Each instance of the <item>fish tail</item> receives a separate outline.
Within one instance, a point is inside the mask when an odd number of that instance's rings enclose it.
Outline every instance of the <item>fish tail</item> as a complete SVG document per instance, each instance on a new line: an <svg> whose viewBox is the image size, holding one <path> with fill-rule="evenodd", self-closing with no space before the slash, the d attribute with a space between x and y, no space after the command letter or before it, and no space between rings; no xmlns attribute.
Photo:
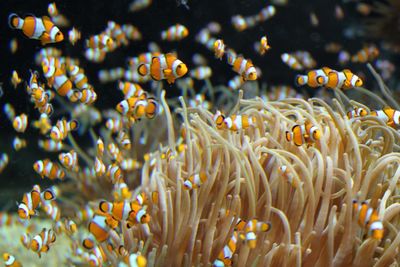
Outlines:
<svg viewBox="0 0 400 267"><path fill-rule="evenodd" d="M137 72L138 70L138 72L141 76L145 76L149 74L149 64L140 64L138 67Z"/></svg>
<svg viewBox="0 0 400 267"><path fill-rule="evenodd" d="M295 80L295 85L299 87L300 86L302 86L306 84L308 79L309 78L305 75L296 75Z"/></svg>
<svg viewBox="0 0 400 267"><path fill-rule="evenodd" d="M9 15L8 20L9 27L13 29L20 29L22 28L23 20L15 13L13 13Z"/></svg>

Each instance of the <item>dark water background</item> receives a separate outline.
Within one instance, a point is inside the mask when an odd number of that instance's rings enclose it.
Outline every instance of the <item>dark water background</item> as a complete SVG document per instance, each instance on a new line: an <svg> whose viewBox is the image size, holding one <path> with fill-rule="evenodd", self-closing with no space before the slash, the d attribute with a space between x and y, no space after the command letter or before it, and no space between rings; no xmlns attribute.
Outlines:
<svg viewBox="0 0 400 267"><path fill-rule="evenodd" d="M189 11L183 6L178 6L175 0L154 0L150 8L136 13L128 13L128 7L131 1L77 1L55 1L60 13L64 14L76 28L82 32L83 40L91 35L100 33L106 27L107 21L112 20L120 24L131 23L139 28L143 36L143 41L130 43L128 47L119 48L114 52L108 54L105 61L99 64L86 61L83 56L84 44L82 40L74 47L67 41L52 45L63 50L63 55L78 56L91 84L93 84L98 96L95 106L101 109L113 107L121 100L121 96L115 93L116 83L98 84L97 73L99 69L124 66L126 57L147 51L147 44L152 41L158 42L163 51L176 50L179 54L179 58L187 64L189 68L194 67L191 60L193 53L201 53L207 57L214 73L212 81L216 84L225 83L235 75L224 62L213 59L213 54L200 44L194 41L194 35L211 20L221 23L223 30L218 36L237 51L252 59L256 66L260 67L263 73L261 81L271 84L286 84L293 85L293 80L296 73L283 64L280 58L281 53L302 50L309 50L320 66L338 67L336 55L326 53L323 46L328 42L339 42L348 50L353 53L360 49L365 42L370 40L361 37L349 38L344 37L343 32L349 28L357 30L362 24L361 17L354 10L354 3L343 4L342 1L302 0L290 0L288 6L276 6L277 14L271 19L255 27L240 33L234 30L231 23L231 17L236 14L253 15L267 5L269 1L249 0L189 0ZM7 102L13 103L17 114L24 112L31 115L30 120L37 119L38 115L21 86L16 90L11 87L10 80L12 70L16 69L24 80L29 80L29 69L40 69L34 62L34 54L42 47L38 41L28 39L19 31L10 30L7 23L8 15L13 12L23 16L24 14L47 15L48 1L21 1L0 1L0 80L3 84L4 94L0 101L0 108ZM31 167L34 161L50 156L43 152L37 147L38 132L28 128L27 132L21 136L28 140L28 147L18 152L13 151L11 141L17 135L2 111L0 117L0 152L6 152L9 156L10 164L0 176L0 209L4 207L14 209L14 202L21 199L22 193L30 189L34 183L43 183ZM160 31L176 23L180 23L188 27L190 32L189 37L180 42L169 43L160 41ZM273 49L261 58L253 49L253 43L266 33ZM334 5L341 5L346 17L340 22L334 16ZM9 42L14 37L18 38L18 52L12 56L8 47ZM312 27L310 21L310 12L315 12L319 19L319 26ZM169 96L173 96L176 87L165 85ZM355 69L366 71L366 67L358 65ZM66 39L70 28L62 30ZM366 83L375 86L372 80Z"/></svg>

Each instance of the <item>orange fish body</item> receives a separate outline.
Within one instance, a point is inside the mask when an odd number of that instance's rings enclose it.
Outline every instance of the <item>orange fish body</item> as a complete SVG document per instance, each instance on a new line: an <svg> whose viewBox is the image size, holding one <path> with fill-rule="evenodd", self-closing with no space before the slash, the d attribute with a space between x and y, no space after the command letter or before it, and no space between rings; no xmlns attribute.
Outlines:
<svg viewBox="0 0 400 267"><path fill-rule="evenodd" d="M13 12L9 17L9 26L14 29L19 29L23 31L24 35L31 39L37 39L41 41L42 45L52 43L61 42L64 38L62 33L46 15L40 18L30 15L27 16L23 19Z"/></svg>
<svg viewBox="0 0 400 267"><path fill-rule="evenodd" d="M353 210L357 217L358 224L362 227L368 229L369 233L370 236L375 239L380 240L382 239L384 232L382 221L379 220L378 212L367 204L366 202L362 202L360 205L357 200L353 200Z"/></svg>
<svg viewBox="0 0 400 267"><path fill-rule="evenodd" d="M138 68L138 72L141 76L145 76L150 75L154 80L159 81L165 78L169 84L174 83L176 79L181 77L185 75L188 71L187 67L181 60L177 59L175 55L171 53L163 54L162 55L153 57L150 64L140 64Z"/></svg>
<svg viewBox="0 0 400 267"><path fill-rule="evenodd" d="M4 253L3 256L4 263L6 267L22 267L22 264L17 260L16 259L14 256L8 253Z"/></svg>
<svg viewBox="0 0 400 267"><path fill-rule="evenodd" d="M303 125L294 125L291 131L286 131L286 140L290 142L291 140L296 146L300 146L304 144L304 143L311 144L316 141L320 139L321 135L321 133L319 129L310 122L307 122Z"/></svg>

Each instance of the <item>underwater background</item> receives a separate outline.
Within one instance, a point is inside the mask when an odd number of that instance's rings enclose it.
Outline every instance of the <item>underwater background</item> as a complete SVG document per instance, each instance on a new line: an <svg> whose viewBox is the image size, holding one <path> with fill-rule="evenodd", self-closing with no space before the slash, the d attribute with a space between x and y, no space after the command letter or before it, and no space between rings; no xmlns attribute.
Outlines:
<svg viewBox="0 0 400 267"><path fill-rule="evenodd" d="M212 73L210 77L195 79L189 82L193 87L188 91L203 94L204 101L197 104L208 102L203 111L196 110L196 105L189 107L189 112L199 116L216 130L217 128L222 138L228 140L227 142L244 144L234 138L248 136L244 125L250 124L249 136L257 144L257 138L261 138L263 134L255 134L251 127L262 128L263 131L276 137L277 143L282 143L281 148L300 157L308 155L313 164L316 157L310 155L313 145L316 149L324 151L316 140L308 142L307 137L299 137L303 143L300 144L305 153L291 150L296 148L285 131L293 131L292 139L296 138L293 126L300 126L311 120L305 114L303 119L292 119L290 110L297 108L297 102L284 102L285 97L269 101L283 101L283 103L293 103L293 108L283 107L284 104L276 104L273 115L254 115L250 109L262 109L258 104L254 106L244 102L246 118L242 117L239 126L232 122L238 128L230 132L234 127L226 126L228 115L220 117L224 122L220 129L215 116L217 110L223 110L223 113L233 115L232 110L238 112L239 89L244 91L244 99L258 99L272 92L272 90L283 90L276 93L276 95L285 95L284 86L291 87L292 95L286 97L289 98L295 97L293 92L297 92L297 97L305 99L317 97L333 108L332 99L337 96L332 88L307 84L300 86L295 81L299 75L305 75L326 66L334 70L350 69L353 74L363 80L362 86L379 95L382 86L367 67L369 61L383 79L393 98L396 102L399 95L398 70L400 48L400 4L395 0L366 0L319 1L318 0L300 1L300 0L256 1L256 0L142 0L148 6L134 12L129 10L134 1L55 1L59 13L68 19L68 25L58 27L64 35L64 40L60 42L52 42L43 46L40 41L29 37L18 29L13 29L9 26L9 15L15 13L22 18L34 16L40 19L42 16L48 16L48 7L51 2L46 1L3 1L0 5L1 20L0 31L1 62L0 62L0 105L2 108L0 115L0 154L6 153L9 161L1 168L0 209L4 214L15 214L15 224L18 224L16 212L24 194L30 194L33 184L39 184L42 189L55 185L65 189L60 189L64 193L59 199L58 196L50 201L58 202L61 210L65 209L66 216L61 213L55 221L61 221L65 218L75 218L77 207L83 208L87 204L96 210L100 200L110 201L111 203L126 201L134 197L119 199L113 196L115 190L112 187L120 182L109 181L84 188L86 181L80 179L87 174L80 173L85 167L90 172L94 157L99 155L96 151L94 136L103 137L107 146L113 138L116 140L119 132L127 132L133 147L122 152L123 158L133 158L139 163L137 168L131 172L123 169L121 177L123 176L133 195L138 195L141 192L152 193L159 191L155 189L161 186L154 181L150 182L142 180L146 172L150 173L146 177L163 173L174 178L166 179L165 189L171 186L169 193L162 196L167 199L166 195L181 191L176 189L180 182L170 182L177 177L177 171L168 164L177 164L176 162L171 163L168 155L176 149L171 147L171 124L175 130L176 144L188 145L184 134L179 142L180 128L188 129L188 125L179 127L185 120L185 116L189 121L194 118L182 114L182 106L178 97L182 96L182 92L188 90L188 85L179 85L178 81L190 76L196 76L189 73L200 65L211 67ZM78 129L66 135L72 135L75 142L91 159L82 161L82 156L78 153L79 162L82 169L75 171L58 164L59 168L65 172L65 179L47 179L33 169L35 162L48 158L56 164L59 161L59 153L45 151L38 147L38 140L49 139L50 133L42 134L32 126L32 122L39 119L40 114L25 87L30 86L32 71L37 71L39 84L43 84L47 89L52 90L43 68L44 57L38 62L35 60L45 48L53 47L62 52L62 57L79 59L79 68L83 69L88 81L98 97L87 105L103 115L96 123L90 114L89 119L72 115L78 103L57 95L51 101L54 111L51 114L51 127L56 125L57 120L66 119L68 121L76 119L78 123ZM183 77L175 77L176 81L171 83L164 79L161 80L154 79L153 74L147 75L148 81L139 82L157 104L156 120L150 119L144 115L140 120L136 117L133 120L144 130L135 130L135 124L124 121L123 126L114 132L107 132L105 127L107 118L114 118L116 114L121 115L121 120L127 119L126 114L119 114L116 107L125 98L118 88L119 81L128 81L126 73L109 78L108 81L101 81L100 74L103 70L122 68L127 71L129 58L138 56L139 54L159 49L162 55L176 51L176 58L180 60L187 66L188 74ZM164 245L171 244L173 238L170 236L166 242L165 237L158 239L155 237L158 234L162 235L162 225L165 221L153 227L134 230L138 241L148 242L144 249L142 245L127 245L129 251L122 255L110 249L111 252L105 253L108 257L103 263L105 266L133 266L133 260L126 260L127 255L140 251L154 260L147 261L154 264L150 266L214 265L214 266L262 266L261 260L253 260L258 257L252 256L251 252L243 252L245 255L250 255L248 261L238 259L237 255L225 256L226 261L217 264L214 260L224 258L217 254L235 231L240 235L240 231L223 219L217 223L224 224L227 232L218 237L206 259L182 256L177 260L172 259L163 264L163 260L156 261L170 254L171 249L160 252ZM117 38L112 38L118 47L106 51L105 58L97 62L84 55L89 48L87 40L94 35L97 35L105 30L110 20L120 25L131 24L137 28L142 37L138 40L130 40L127 44L119 44ZM216 208L218 202L226 213L236 196L245 195L242 200L242 209L245 209L249 192L242 188L240 189L239 183L247 183L242 180L235 182L237 171L227 171L230 174L226 193L228 204L221 204L219 200L209 205ZM198 36L211 22L218 22L220 29L210 34L211 37L223 40L226 50L222 60L215 57L215 51L200 41ZM326 204L328 214L334 205L339 211L342 203L363 195L366 201L372 202L375 213L381 199L379 193L365 192L365 194L352 190L352 197L341 199L342 195L332 197L332 202L323 204L316 202L315 209L322 208ZM261 212L261 206L256 206L252 212L242 211L228 216L233 216L235 219L249 221L254 218L264 222L262 232L273 231L275 219L269 220L269 215ZM264 19L257 19L254 26L238 31L233 25L234 16L240 14L244 17L256 17L264 7L273 6L275 11L272 16ZM297 68L283 62L281 54L307 51L315 63L312 67ZM387 106L359 91L344 91L350 98L367 106L368 114L374 116L372 110L383 110ZM181 199L193 201L198 195L191 192L205 182L193 179L203 179L199 176L195 178L193 168L197 174L206 167L191 167L191 174L186 167L182 167L182 182L189 180L192 184L201 183L186 191L188 195ZM14 125L4 108L6 103L10 103L18 115L24 112L28 118L27 132L17 133ZM240 71L234 70L234 63L229 62L232 54L233 60L251 59L251 63L261 71L261 73L257 70L257 81L247 80L240 65ZM161 32L178 23L184 25L190 31L182 40L169 41L160 39ZM374 243L374 264L386 250L390 239L392 242L400 228L394 222L389 227L394 229L386 241L380 241L382 238L370 238L383 243ZM351 59L351 56L356 56L361 49L373 46L379 51L379 55L359 62ZM396 119L393 119L399 111L394 107L392 118L386 113L383 125L398 133ZM254 48L254 43L260 43L260 38L266 35L270 48L262 55ZM89 256L82 256L78 252L74 260L65 261L65 266L87 264ZM260 159L260 164L267 174L271 187L276 185L273 179L277 174L272 175L271 166ZM272 199L280 204L283 203L280 194L287 189L290 196L296 195L285 186L278 187L272 194L276 194ZM161 103L161 90L165 90L165 98L173 115L173 122L171 123L165 114L165 105ZM320 109L314 112L322 115L315 115L314 127L317 120L323 127L333 127L330 123L324 121L324 114ZM288 118L275 123L283 123L278 133L273 131L271 117L279 116ZM69 39L68 33L73 26L82 36L73 45ZM349 141L341 134L342 141L337 141L337 144L343 141L343 149L340 145L334 157L346 153ZM342 263L343 266L362 256L360 252L349 252ZM161 222L161 214L166 214L165 207L160 204L160 211L147 204L152 218L156 213ZM206 159L205 149L192 156L193 166ZM229 81L239 74L242 84L233 90L228 88ZM26 140L27 146L17 151L13 143L16 136ZM143 170L149 160L144 157L152 154L159 162L150 168ZM108 166L121 165L122 160L111 157L103 162ZM73 237L71 243L80 245L89 233L79 234L79 237ZM312 266L311 262L323 265L324 262L315 259L295 262L305 266ZM270 260L271 266L290 266L288 261ZM115 231L119 234L125 234L128 230L118 224L125 219L113 223L118 225ZM390 133L394 140L391 152L397 152L397 133ZM76 147L69 137L66 139L68 149L63 149L64 153ZM15 88L13 85L13 72L16 71L21 80ZM90 218L78 222L78 227L87 229ZM108 169L100 175L94 175L97 180L109 177ZM191 165L185 155L177 166ZM265 196L261 191L254 200L263 203ZM211 134L210 140L221 143L223 147L227 144ZM263 120L269 122L260 126L251 116L257 117L258 122L262 116ZM392 177L398 165L389 167L388 176ZM299 224L286 226L293 228L292 239L294 239L295 227L302 228L299 218ZM382 192L389 187L383 178L380 184ZM204 63L198 64L193 58L194 55L200 55ZM349 58L341 62L339 56L342 52L346 52ZM373 165L373 160L365 159L362 167ZM182 255L188 251L184 251L189 245L176 248ZM359 144L371 144L361 138L368 138L363 135L359 137ZM142 132L146 133L146 142L138 141ZM191 243L190 255L197 252L194 243ZM357 234L359 246L366 236ZM200 214L201 220L208 219L207 211ZM35 231L27 230L32 237L39 233L41 229ZM385 134L375 133L376 140L381 140ZM198 141L200 146L208 147L208 141ZM92 233L105 251L106 245ZM334 129L327 132L328 140L334 134ZM312 253L305 248L303 258ZM194 99L193 95L185 95L185 100ZM214 195L221 187L210 189ZM43 220L47 211L38 213ZM199 226L199 232L206 231L205 226ZM346 112L351 111L350 105L342 109ZM376 218L368 223L367 228L371 227L371 223L379 220ZM324 157L330 157L329 152L321 152ZM338 164L337 168L344 168L347 163ZM387 65L379 67L377 62L385 62ZM191 126L193 129L200 127L198 122ZM398 260L398 256L389 257L394 262ZM339 241L332 246L338 251ZM28 241L27 250L34 250ZM263 240L268 240L268 236L262 233ZM195 133L200 136L205 133L200 131ZM239 149L240 153L246 154L244 149ZM383 217L382 209L377 217ZM289 213L291 210L290 207L283 211ZM158 48L149 48L149 43ZM212 170L211 166L207 170L208 175ZM214 153L223 153L219 151L210 152L214 156ZM238 53L228 52L230 48ZM256 155L263 159L263 153ZM154 240L149 241L149 236L154 237ZM123 261L126 265L116 265ZM159 249L149 252L153 247ZM313 179L318 175L310 174ZM30 251L32 257L38 257ZM364 266L360 262L354 265ZM145 266L138 262L136 266ZM132 71L137 72L137 65ZM314 222L319 221L315 215ZM299 164L293 168L298 170ZM343 231L343 227L335 231ZM341 123L334 121L336 126ZM154 229L154 235L149 234ZM213 238L208 236L208 242ZM279 245L281 240L275 240ZM340 266L339 263L330 266ZM310 111L302 106L301 109ZM45 206L43 203L36 207ZM28 228L26 221L23 225ZM225 91L230 90L230 93L226 94ZM129 114L136 111L129 110ZM114 253L115 255L108 255L107 253ZM327 73L326 79L330 79Z"/></svg>

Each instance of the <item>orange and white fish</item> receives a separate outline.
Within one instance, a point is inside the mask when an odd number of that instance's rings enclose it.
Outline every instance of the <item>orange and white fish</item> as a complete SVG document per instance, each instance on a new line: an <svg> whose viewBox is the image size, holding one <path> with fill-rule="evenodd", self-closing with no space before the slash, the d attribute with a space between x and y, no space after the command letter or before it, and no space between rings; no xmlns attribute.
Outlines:
<svg viewBox="0 0 400 267"><path fill-rule="evenodd" d="M6 267L22 267L22 265L20 261L16 260L16 258L12 255L8 253L3 253L3 257L4 263Z"/></svg>
<svg viewBox="0 0 400 267"><path fill-rule="evenodd" d="M104 33L100 33L102 34L90 36L89 39L86 40L86 47L92 49L97 50L108 51L112 51L114 47L114 41L111 37Z"/></svg>
<svg viewBox="0 0 400 267"><path fill-rule="evenodd" d="M361 78L354 74L350 71L350 70L346 69L342 71L341 72L332 70L328 73L328 78L325 84L323 85L325 86L332 89L336 88L344 90L351 89L355 87L359 87L363 85L363 80L362 82Z"/></svg>
<svg viewBox="0 0 400 267"><path fill-rule="evenodd" d="M300 146L304 144L304 143L311 144L320 139L321 137L321 131L309 121L305 122L305 124L301 125L294 125L291 131L286 131L286 140L289 142L293 142L296 146Z"/></svg>
<svg viewBox="0 0 400 267"><path fill-rule="evenodd" d="M113 184L114 184L122 180L123 178L123 174L121 169L118 164L114 163L111 163L107 168L107 172L106 174L107 176Z"/></svg>
<svg viewBox="0 0 400 267"><path fill-rule="evenodd" d="M351 57L351 61L353 62L357 62L362 63L373 61L375 59L379 56L379 52L378 48L374 45L368 45L370 46L366 46L359 51L354 55Z"/></svg>
<svg viewBox="0 0 400 267"><path fill-rule="evenodd" d="M123 93L126 100L127 99L131 97L135 97L140 98L143 94L146 99L147 97L147 93L139 84L135 83L125 82L119 81L118 85L119 91L120 89Z"/></svg>
<svg viewBox="0 0 400 267"><path fill-rule="evenodd" d="M58 164L52 162L48 159L43 159L45 160L39 160L34 163L33 167L34 169L42 178L47 177L52 180L56 178L58 178L62 180L65 176L65 173Z"/></svg>
<svg viewBox="0 0 400 267"><path fill-rule="evenodd" d="M351 119L352 118L362 117L368 115L368 111L366 109L362 108L356 108L355 106L355 108L347 113L347 117Z"/></svg>
<svg viewBox="0 0 400 267"><path fill-rule="evenodd" d="M77 153L73 150L69 150L71 151L67 153L60 153L58 158L60 162L66 169L74 171L78 171L79 170Z"/></svg>
<svg viewBox="0 0 400 267"><path fill-rule="evenodd" d="M98 157L95 158L94 166L94 170L96 174L96 176L101 177L99 176L103 176L106 172L106 168L105 165L102 160Z"/></svg>
<svg viewBox="0 0 400 267"><path fill-rule="evenodd" d="M68 121L64 119L57 121L56 125L51 128L50 136L51 138L52 139L56 141L64 140L67 136L69 132L77 129L78 127L78 122L75 120Z"/></svg>
<svg viewBox="0 0 400 267"><path fill-rule="evenodd" d="M267 51L271 49L270 44L269 46L267 36L262 36L264 37L261 37L260 41L255 43L255 49L260 55L264 55Z"/></svg>
<svg viewBox="0 0 400 267"><path fill-rule="evenodd" d="M39 257L41 257L41 253L44 252L48 252L50 248L50 245L54 243L56 240L56 236L53 230L49 229L43 228L41 232L37 235L32 238L30 244L30 249L33 251L38 253Z"/></svg>
<svg viewBox="0 0 400 267"><path fill-rule="evenodd" d="M236 250L238 238L238 234L237 231L234 231L231 238L229 239L228 243L224 247L219 253L216 260L213 262L213 266L218 267L231 266L232 264L232 257Z"/></svg>
<svg viewBox="0 0 400 267"><path fill-rule="evenodd" d="M39 191L35 189L29 192L28 192L23 195L22 201L18 206L18 214L19 218L24 219L30 219L31 217L32 216L36 214L36 210L40 204L41 202L41 196Z"/></svg>
<svg viewBox="0 0 400 267"><path fill-rule="evenodd" d="M63 14L59 13L55 2L48 4L48 12L54 24L60 27L68 27L69 25L69 21Z"/></svg>
<svg viewBox="0 0 400 267"><path fill-rule="evenodd" d="M219 111L218 110L214 116L214 122L215 122L218 129L228 129L232 131L237 131L240 129L246 129L251 126L255 125L256 121L255 117L251 117L245 114L239 115L231 115L230 117L226 117Z"/></svg>
<svg viewBox="0 0 400 267"><path fill-rule="evenodd" d="M218 59L222 59L222 58L225 53L225 45L222 39L217 39L214 43L213 45L215 56Z"/></svg>
<svg viewBox="0 0 400 267"><path fill-rule="evenodd" d="M176 79L180 78L186 74L188 70L186 65L173 54L172 53L163 54L158 56L153 57L151 63L147 64L143 64L139 65L138 69L138 73L142 76L146 76L150 75L153 80L159 81L165 78L169 84L174 83Z"/></svg>
<svg viewBox="0 0 400 267"><path fill-rule="evenodd" d="M73 45L75 45L75 43L81 39L81 32L75 28L73 27L68 33L68 38L69 42Z"/></svg>
<svg viewBox="0 0 400 267"><path fill-rule="evenodd" d="M253 81L257 79L257 72L255 67L250 59L246 59L242 56L237 56L233 53L229 51L227 53L228 57L227 60L228 64L232 66L233 70L237 73L242 77L244 81L248 80Z"/></svg>
<svg viewBox="0 0 400 267"><path fill-rule="evenodd" d="M23 112L20 116L16 116L13 121L13 127L17 132L21 133L25 132L26 129L28 124L28 118L26 114L24 113Z"/></svg>
<svg viewBox="0 0 400 267"><path fill-rule="evenodd" d="M97 100L97 94L94 90L92 86L88 86L88 88L85 88L81 91L75 91L74 94L75 99L77 99L80 103L89 105L93 103Z"/></svg>
<svg viewBox="0 0 400 267"><path fill-rule="evenodd" d="M200 172L190 176L189 178L185 180L183 184L185 189L190 190L199 188L203 183L207 181L207 176L206 172L202 171L200 171Z"/></svg>
<svg viewBox="0 0 400 267"><path fill-rule="evenodd" d="M113 192L113 196L115 201L123 201L131 199L132 195L132 191L130 191L126 183L122 181L119 182L115 184L114 183Z"/></svg>
<svg viewBox="0 0 400 267"><path fill-rule="evenodd" d="M297 58L291 54L287 53L283 53L281 56L282 61L292 69L297 70L302 70L304 68Z"/></svg>
<svg viewBox="0 0 400 267"><path fill-rule="evenodd" d="M264 223L266 222L261 222L255 219L251 220L249 220L244 228L245 233L239 235L239 237L243 240L245 240L246 244L252 249L256 247L256 243L257 239L256 232L266 232L270 230L271 228L271 224L270 222Z"/></svg>
<svg viewBox="0 0 400 267"><path fill-rule="evenodd" d="M42 45L59 42L63 41L64 37L62 33L57 26L56 27L49 17L45 16L41 18L36 17L32 15L28 15L23 19L16 14L13 13L8 16L9 26L14 29L19 29L23 31L24 35L31 39L35 39L40 40Z"/></svg>
<svg viewBox="0 0 400 267"><path fill-rule="evenodd" d="M150 222L150 215L146 211L145 207L141 206L136 201L130 202L125 201L110 203L112 202L102 201L99 204L99 210L103 212L111 215L115 220L120 221L128 221L132 224L136 222L143 224Z"/></svg>
<svg viewBox="0 0 400 267"><path fill-rule="evenodd" d="M296 75L295 80L295 82L296 86L300 86L307 85L310 87L314 88L319 87L325 85L328 81L328 74L333 70L327 67L324 67L320 69L311 70L305 75Z"/></svg>
<svg viewBox="0 0 400 267"><path fill-rule="evenodd" d="M396 128L400 126L400 111L393 109L389 107L386 107L381 110L375 110L371 111L370 115L375 116L382 120L389 126L393 128Z"/></svg>
<svg viewBox="0 0 400 267"><path fill-rule="evenodd" d="M210 67L206 66L200 66L190 71L190 75L191 77L196 79L199 80L209 79L212 75L212 70Z"/></svg>
<svg viewBox="0 0 400 267"><path fill-rule="evenodd" d="M379 218L377 210L369 206L367 202L361 202L361 205L357 200L353 200L353 211L356 216L359 225L364 228L367 229L369 234L373 239L380 240L383 238L384 233L384 229L382 221Z"/></svg>
<svg viewBox="0 0 400 267"><path fill-rule="evenodd" d="M33 121L32 126L35 128L39 129L39 130L42 135L46 135L51 129L52 128L50 119L46 113L42 113L39 119L35 121Z"/></svg>
<svg viewBox="0 0 400 267"><path fill-rule="evenodd" d="M88 249L89 250L93 249L95 246L95 241L101 243L107 240L111 229L110 225L114 225L118 223L109 215L105 213L98 211L93 216L93 217L89 223L88 228L90 235L88 238L84 239L82 244L84 248Z"/></svg>
<svg viewBox="0 0 400 267"><path fill-rule="evenodd" d="M52 139L48 139L46 140L39 140L38 142L38 146L46 151L51 152L56 152L60 151L63 147L63 145L61 141L56 141Z"/></svg>
<svg viewBox="0 0 400 267"><path fill-rule="evenodd" d="M141 100L146 100L144 99L148 96L143 94L138 97L133 96L123 100L117 104L116 109L117 111L123 115L132 115L133 113L137 102Z"/></svg>
<svg viewBox="0 0 400 267"><path fill-rule="evenodd" d="M83 89L88 87L88 79L86 75L85 74L83 69L76 65L69 65L68 68L68 73L72 82L73 82L78 89Z"/></svg>
<svg viewBox="0 0 400 267"><path fill-rule="evenodd" d="M161 32L161 38L162 40L173 41L179 41L187 37L189 33L189 31L185 26L180 24L177 24L170 27L166 30Z"/></svg>
<svg viewBox="0 0 400 267"><path fill-rule="evenodd" d="M20 151L19 150L26 147L27 145L27 141L24 139L18 138L20 137L15 137L13 140L12 145L13 143L13 147L16 151Z"/></svg>
<svg viewBox="0 0 400 267"><path fill-rule="evenodd" d="M116 140L120 146L121 147L126 150L132 149L131 148L131 142L130 137L127 131L123 130L119 132L118 133L116 139ZM122 166L121 167L122 169Z"/></svg>

